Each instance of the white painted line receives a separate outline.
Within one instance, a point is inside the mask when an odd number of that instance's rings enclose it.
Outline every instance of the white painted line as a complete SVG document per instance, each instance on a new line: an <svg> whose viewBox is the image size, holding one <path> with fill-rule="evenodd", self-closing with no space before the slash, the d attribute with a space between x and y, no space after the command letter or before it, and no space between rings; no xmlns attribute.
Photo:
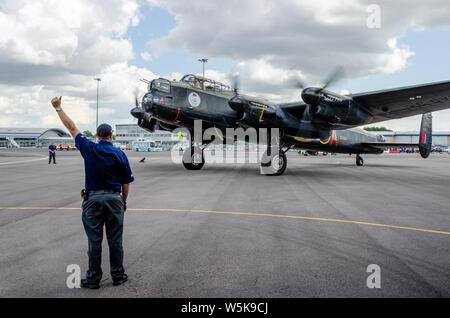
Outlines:
<svg viewBox="0 0 450 318"><path fill-rule="evenodd" d="M45 160L48 158L45 157L41 158L28 160L18 161L8 162L0 163L0 165L7 165L23 163L34 162L34 161Z"/></svg>

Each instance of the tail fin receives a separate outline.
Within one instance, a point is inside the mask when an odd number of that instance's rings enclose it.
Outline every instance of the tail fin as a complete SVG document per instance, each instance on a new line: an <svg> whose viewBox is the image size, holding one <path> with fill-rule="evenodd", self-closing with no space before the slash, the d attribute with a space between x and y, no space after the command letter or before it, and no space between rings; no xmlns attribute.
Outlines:
<svg viewBox="0 0 450 318"><path fill-rule="evenodd" d="M426 113L422 115L422 120L419 138L419 151L422 158L428 158L431 152L432 142L432 114L430 113Z"/></svg>

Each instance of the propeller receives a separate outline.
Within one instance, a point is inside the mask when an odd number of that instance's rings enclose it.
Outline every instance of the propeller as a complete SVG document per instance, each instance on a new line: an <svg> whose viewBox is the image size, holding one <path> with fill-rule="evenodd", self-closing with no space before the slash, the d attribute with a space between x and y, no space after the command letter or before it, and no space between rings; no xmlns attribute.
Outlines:
<svg viewBox="0 0 450 318"><path fill-rule="evenodd" d="M136 107L139 107L138 96L139 98L139 87L136 87L134 90L133 94L135 99L135 103Z"/></svg>
<svg viewBox="0 0 450 318"><path fill-rule="evenodd" d="M328 77L324 82L322 86L321 85L322 90L325 89L332 84L333 84L343 79L346 75L343 67L342 66L338 66L330 73Z"/></svg>
<svg viewBox="0 0 450 318"><path fill-rule="evenodd" d="M312 119L312 114L314 110L320 103L322 99L324 90L331 85L343 79L346 75L343 66L337 66L328 76L320 87L307 87L298 79L296 87L302 89L301 97L304 102L309 105L305 109L302 115L302 119L299 123L297 131L297 135L300 135L302 128L302 122L310 122Z"/></svg>
<svg viewBox="0 0 450 318"><path fill-rule="evenodd" d="M235 72L231 74L231 78L232 88L236 97L239 93L240 81L240 76L238 72Z"/></svg>
<svg viewBox="0 0 450 318"><path fill-rule="evenodd" d="M346 75L343 66L339 66L333 70L326 79L321 86L317 87L311 87L303 88L301 95L303 101L308 104L313 105L318 105L321 100L323 91L328 87L333 84L343 79Z"/></svg>
<svg viewBox="0 0 450 318"><path fill-rule="evenodd" d="M151 132L153 132L158 129L159 129L159 121L155 118L152 117L150 113L146 112L139 104L139 87L135 87L137 88L134 90L135 108L134 108L130 111L131 115L137 119L138 119L138 125L143 128Z"/></svg>
<svg viewBox="0 0 450 318"><path fill-rule="evenodd" d="M230 98L228 103L231 108L237 112L242 116L246 105L247 104L245 100L239 96L240 78L239 73L237 72L233 72L230 76L230 80L232 84L232 88L234 93L234 96Z"/></svg>
<svg viewBox="0 0 450 318"><path fill-rule="evenodd" d="M307 86L300 77L298 73L294 75L288 81L288 86L292 86L292 88L299 89L303 90ZM294 67L291 67L289 70L290 72L294 72Z"/></svg>
<svg viewBox="0 0 450 318"><path fill-rule="evenodd" d="M134 107L131 111L132 116L138 119L142 119L144 116L144 110L140 107L138 98L139 92L139 87L136 87L133 92L133 94L135 101L135 109Z"/></svg>

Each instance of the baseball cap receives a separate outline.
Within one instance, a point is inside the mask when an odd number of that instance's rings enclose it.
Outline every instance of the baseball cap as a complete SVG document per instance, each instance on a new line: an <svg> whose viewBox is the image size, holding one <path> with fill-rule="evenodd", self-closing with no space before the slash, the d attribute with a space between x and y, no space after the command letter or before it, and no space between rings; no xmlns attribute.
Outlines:
<svg viewBox="0 0 450 318"><path fill-rule="evenodd" d="M99 125L97 129L97 136L100 137L108 137L112 135L113 131L112 127L109 125L104 123L104 124Z"/></svg>

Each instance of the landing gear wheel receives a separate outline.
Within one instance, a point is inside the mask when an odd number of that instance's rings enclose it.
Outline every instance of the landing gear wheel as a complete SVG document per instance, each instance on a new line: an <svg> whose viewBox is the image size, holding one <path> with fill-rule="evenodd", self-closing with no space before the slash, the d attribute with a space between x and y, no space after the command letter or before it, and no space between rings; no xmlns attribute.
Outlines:
<svg viewBox="0 0 450 318"><path fill-rule="evenodd" d="M261 164L261 169L262 173L267 175L276 176L282 175L285 171L287 166L287 158L284 152L281 151L278 155L273 156L268 164ZM268 156L266 151L263 156L263 158L267 158Z"/></svg>
<svg viewBox="0 0 450 318"><path fill-rule="evenodd" d="M356 165L358 166L362 166L364 165L364 161L362 157L358 155L357 154L356 161Z"/></svg>
<svg viewBox="0 0 450 318"><path fill-rule="evenodd" d="M183 156L183 166L188 170L199 170L203 168L205 162L203 152L200 148L201 155L197 152L191 148L189 148L184 151Z"/></svg>

